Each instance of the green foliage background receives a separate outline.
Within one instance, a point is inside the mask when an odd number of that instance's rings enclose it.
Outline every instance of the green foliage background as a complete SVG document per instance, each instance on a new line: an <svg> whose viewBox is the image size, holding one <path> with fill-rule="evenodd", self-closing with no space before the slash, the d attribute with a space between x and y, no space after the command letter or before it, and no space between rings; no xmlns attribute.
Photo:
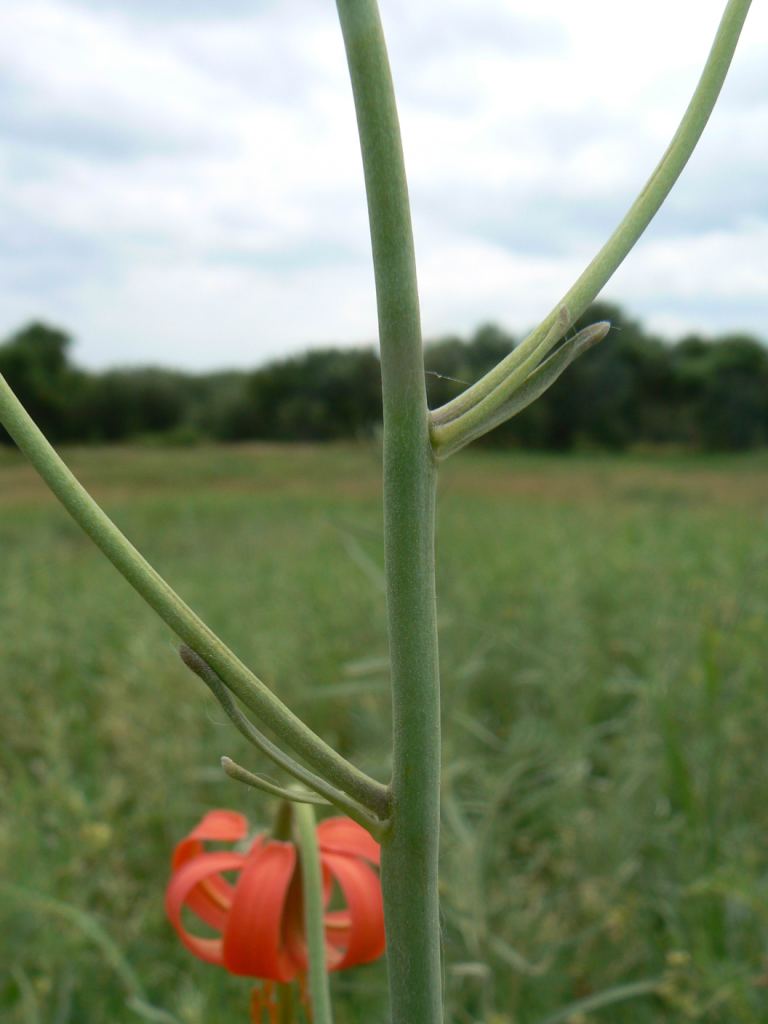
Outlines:
<svg viewBox="0 0 768 1024"><path fill-rule="evenodd" d="M70 360L71 339L63 332L36 323L0 344L0 371L52 441L88 442L160 439L181 444L205 440L230 441L243 440L318 441L375 437L381 420L381 389L378 357L373 349L318 349L247 372L224 371L200 376L160 368L117 369L94 375L78 369ZM568 369L567 373L530 408L483 440L483 445L554 450L594 447L621 450L635 445L661 445L710 450L744 450L768 444L768 348L753 338L733 333L710 341L692 335L673 343L653 336L617 306L598 302L576 323L575 329L605 318L614 326L607 339ZM471 338L447 337L426 346L430 404L433 408L450 400L504 357L520 340L489 324L478 329Z"/></svg>
<svg viewBox="0 0 768 1024"><path fill-rule="evenodd" d="M764 454L738 457L536 456L481 450L452 459L441 475L438 554L445 738L443 857L443 929L450 1022L491 1024L705 1022L758 1024L767 1018L768 864L768 768L763 747L768 711L768 462ZM185 1024L246 1020L248 984L190 957L163 918L162 899L172 846L209 807L233 806L264 826L273 812L267 800L224 779L216 765L222 752L268 772L177 658L171 637L62 512L19 456L0 452L0 735L0 1019L11 1024L91 1024L174 1019ZM368 770L384 778L389 732L386 641L381 565L380 454L375 446L270 446L68 450L67 459L122 527L186 598L315 729ZM384 1022L384 969L373 965L334 978L340 1024Z"/></svg>

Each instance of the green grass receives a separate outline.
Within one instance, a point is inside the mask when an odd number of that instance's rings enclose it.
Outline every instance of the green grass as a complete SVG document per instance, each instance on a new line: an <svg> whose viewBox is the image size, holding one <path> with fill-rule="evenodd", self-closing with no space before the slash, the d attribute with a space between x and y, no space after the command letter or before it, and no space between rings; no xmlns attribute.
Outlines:
<svg viewBox="0 0 768 1024"><path fill-rule="evenodd" d="M768 1019L768 758L768 459L562 458L480 453L455 458L442 473L438 541L445 733L443 894L447 989L451 1024L701 1021L757 1023ZM18 456L0 453L0 1019L11 1024L83 1024L161 1019L159 1007L184 1024L246 1020L248 984L187 955L163 919L162 900L171 848L208 807L230 806L268 824L270 802L224 778L216 765L223 752L252 767L263 767L176 656L172 638L64 514ZM389 726L378 452L371 447L70 451L66 457L114 518L191 605L321 734L367 770L386 777ZM334 977L340 1024L384 1022L384 973L378 965Z"/></svg>

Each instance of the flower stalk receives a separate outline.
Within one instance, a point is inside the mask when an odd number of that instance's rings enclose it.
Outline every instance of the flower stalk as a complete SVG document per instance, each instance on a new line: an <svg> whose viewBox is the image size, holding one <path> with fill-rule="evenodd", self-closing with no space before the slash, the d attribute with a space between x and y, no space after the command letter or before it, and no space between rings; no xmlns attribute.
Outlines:
<svg viewBox="0 0 768 1024"><path fill-rule="evenodd" d="M314 814L310 806L295 804L293 810L295 831L300 863L304 897L305 932L307 947L309 992L313 1024L333 1024L326 957L323 886L320 856L317 839Z"/></svg>

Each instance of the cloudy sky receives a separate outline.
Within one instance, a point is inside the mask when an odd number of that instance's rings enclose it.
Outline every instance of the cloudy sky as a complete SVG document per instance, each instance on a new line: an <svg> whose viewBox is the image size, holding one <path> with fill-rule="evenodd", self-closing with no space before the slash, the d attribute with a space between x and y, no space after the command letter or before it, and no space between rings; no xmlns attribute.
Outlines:
<svg viewBox="0 0 768 1024"><path fill-rule="evenodd" d="M0 0L0 338L34 317L60 325L76 336L76 361L91 367L148 362L197 368L251 364L311 345L371 341L377 332L361 168L344 57L333 0ZM582 0L380 0L399 99L413 210L425 335L469 331L490 320L518 333L549 311L612 230L666 146L695 85L721 13L722 0L646 0L643 4ZM718 107L671 199L604 293L664 333L745 329L768 338L768 6L756 1Z"/></svg>

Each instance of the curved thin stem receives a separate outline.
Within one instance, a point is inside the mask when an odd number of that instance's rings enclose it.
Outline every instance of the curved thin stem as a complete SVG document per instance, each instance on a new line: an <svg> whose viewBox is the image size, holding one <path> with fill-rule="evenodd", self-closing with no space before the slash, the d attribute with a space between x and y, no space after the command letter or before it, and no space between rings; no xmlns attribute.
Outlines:
<svg viewBox="0 0 768 1024"><path fill-rule="evenodd" d="M319 850L317 841L314 814L311 808L306 806L295 806L294 813L296 839L299 855L304 903L304 918L309 968L309 989L313 1024L333 1024L326 956L323 884Z"/></svg>
<svg viewBox="0 0 768 1024"><path fill-rule="evenodd" d="M730 0L727 4L700 79L680 124L667 149L640 193L617 228L568 292L524 342L478 381L434 413L437 422L448 422L474 406L496 388L536 349L541 358L548 352L542 344L563 307L568 309L572 322L576 321L601 290L638 240L666 198L689 159L705 127L722 87L752 0ZM553 339L549 349L557 342Z"/></svg>
<svg viewBox="0 0 768 1024"><path fill-rule="evenodd" d="M180 655L184 664L205 683L239 732L254 746L279 767L294 778L323 797L325 801L340 809L378 837L386 826L386 821L369 814L367 809L333 786L324 779L297 762L263 734L240 710L222 680L212 668L190 648L182 646Z"/></svg>
<svg viewBox="0 0 768 1024"><path fill-rule="evenodd" d="M277 735L327 779L365 805L378 810L386 804L386 788L358 770L319 737L266 687L183 601L120 531L74 476L49 443L0 374L0 422L70 514L124 577L176 634L210 664L238 697Z"/></svg>

